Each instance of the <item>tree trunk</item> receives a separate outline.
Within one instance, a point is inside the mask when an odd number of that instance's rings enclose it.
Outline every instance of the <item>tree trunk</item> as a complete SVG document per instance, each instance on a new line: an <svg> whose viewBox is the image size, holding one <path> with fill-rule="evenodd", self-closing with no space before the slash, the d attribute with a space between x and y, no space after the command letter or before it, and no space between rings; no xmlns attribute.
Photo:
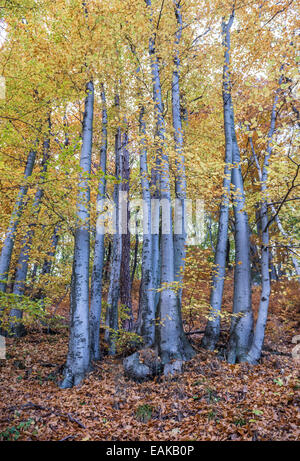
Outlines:
<svg viewBox="0 0 300 461"><path fill-rule="evenodd" d="M165 126L158 61L155 51L155 43L153 34L149 42L149 51L151 62L154 100L156 109L157 133L159 144L158 154L161 158L160 195L162 199L168 208L168 212L165 218L165 225L166 229L163 229L161 235L161 284L164 288L161 290L158 311L159 309L160 315L158 346L161 358L163 364L167 364L174 359L179 360L188 360L194 355L194 351L190 345L184 333L181 316L181 308L178 297L174 290L174 283L175 279L174 268L174 247L173 242L172 217L169 166L169 160L164 148ZM151 0L145 0L148 7L151 7Z"/></svg>
<svg viewBox="0 0 300 461"><path fill-rule="evenodd" d="M2 248L0 258L0 291L5 293L8 277L8 273L11 260L12 253L15 241L15 236L16 232L24 206L24 198L27 193L28 188L27 179L31 176L34 166L36 154L35 148L34 148L29 152L25 169L23 183L20 187L16 202L12 213L9 225L4 242Z"/></svg>
<svg viewBox="0 0 300 461"><path fill-rule="evenodd" d="M118 330L118 304L120 292L120 276L122 252L122 238L120 226L120 205L119 201L120 191L120 186L117 182L114 186L115 221L115 232L113 237L111 266L110 273L110 280L107 300L106 321L105 319L106 326L105 339L109 345L109 355L114 355L116 352L116 337ZM118 126L115 138L115 177L119 180L121 176L122 166L121 132L121 128ZM117 95L115 99L115 104L118 109L119 106L119 96Z"/></svg>
<svg viewBox="0 0 300 461"><path fill-rule="evenodd" d="M151 191L148 170L146 140L146 125L144 119L144 106L141 104L139 116L140 152L140 168L143 204L143 240L141 270L141 280L139 294L139 304L138 317L136 325L136 331L143 339L143 344L147 347L153 346L155 339L155 323L156 305L155 301L160 293L154 291L158 286L158 266L157 262L159 254L158 239L158 234L152 234L152 220L155 216L157 228L159 227L159 206L157 206L157 202L153 202L154 210L152 210ZM154 189L153 193L154 197L159 196L158 187L158 173L157 168L153 168L152 172L152 178L154 181ZM139 238L136 224L136 236L134 262L132 274L132 282L133 282L137 261L138 246ZM140 68L138 65L137 74L139 74ZM132 50L135 55L135 49L133 46Z"/></svg>
<svg viewBox="0 0 300 461"><path fill-rule="evenodd" d="M262 235L261 262L261 278L262 282L261 287L261 293L259 309L255 329L254 335L251 346L247 356L247 361L253 364L257 363L260 358L263 344L268 312L270 293L270 283L269 260L269 236L268 227L266 230L266 226L268 222L268 210L266 201L264 200L261 207L261 221L263 230ZM262 185L262 189L265 189L266 184Z"/></svg>
<svg viewBox="0 0 300 461"><path fill-rule="evenodd" d="M185 160L183 150L183 131L181 115L180 100L180 69L179 48L182 32L182 21L180 0L173 0L178 28L176 32L174 66L172 86L172 114L174 133L175 151L176 155L175 160L176 167L175 186L175 194L176 198L175 203L174 242L174 265L175 279L178 283L178 296L181 303L185 253L186 233L186 227L185 216L186 212L185 208L186 192Z"/></svg>
<svg viewBox="0 0 300 461"><path fill-rule="evenodd" d="M69 347L66 366L64 372L65 377L60 386L64 389L80 383L90 368L89 314L89 266L90 244L90 194L89 179L91 171L91 163L93 123L94 86L92 81L87 83L86 90L87 94L85 102L85 110L83 120L82 145L80 159L80 165L81 171L79 179L79 188L76 207L77 215L77 219L75 231L75 241L73 265L71 293L70 297L71 311L71 317Z"/></svg>
<svg viewBox="0 0 300 461"><path fill-rule="evenodd" d="M22 296L24 293L26 279L28 270L29 256L32 244L32 241L40 209L42 197L43 197L43 190L42 186L37 189L32 207L33 215L31 224L29 225L29 229L21 243L21 249L17 264L14 283L12 291L14 295ZM23 314L22 310L15 308L10 311L10 335L18 337L25 335L25 328L21 321ZM50 139L46 138L43 144L43 157L42 164L41 181L44 181L47 170L50 151ZM48 126L49 134L51 128L50 117L48 118Z"/></svg>
<svg viewBox="0 0 300 461"><path fill-rule="evenodd" d="M227 255L228 235L229 207L231 176L232 152L233 146L231 124L231 120L230 73L229 69L230 61L230 29L234 18L232 14L227 24L222 23L223 41L223 45L225 49L224 56L223 79L223 103L224 121L225 143L225 161L223 185L223 194L219 212L219 222L217 242L215 253L213 270L211 294L210 293L211 318L208 320L202 342L202 346L209 350L214 350L220 334L220 313L222 304Z"/></svg>
<svg viewBox="0 0 300 461"><path fill-rule="evenodd" d="M260 358L264 340L266 323L267 321L269 302L271 287L270 260L269 238L268 219L267 187L269 160L272 153L272 139L275 131L276 117L276 112L278 100L278 90L277 90L272 108L270 128L268 135L268 143L264 159L263 168L261 172L259 165L252 143L252 151L256 158L261 186L262 198L262 203L260 212L262 236L261 261L261 278L262 282L260 302L258 314L253 340L247 358L247 362L254 364L258 362ZM282 81L282 76L279 81L279 88Z"/></svg>
<svg viewBox="0 0 300 461"><path fill-rule="evenodd" d="M102 303L102 284L104 253L104 239L105 235L102 223L102 217L106 188L106 177L107 145L107 111L105 94L103 84L102 86L101 96L102 100L102 136L100 152L100 168L103 175L99 181L97 200L97 214L96 231L94 251L94 258L92 274L91 289L91 303L89 319L90 335L91 360L100 360L101 356L100 349L100 326Z"/></svg>
<svg viewBox="0 0 300 461"><path fill-rule="evenodd" d="M245 197L244 193L243 180L240 163L240 155L235 132L233 107L231 111L232 125L233 155L232 183L234 188L233 193L234 194L233 203L235 222L235 261L234 284L233 314L240 314L232 318L229 343L228 348L228 362L233 363L245 361L251 342L253 334L253 317L251 295L251 274L250 251L250 242L248 218L246 211L244 210L245 204Z"/></svg>
<svg viewBox="0 0 300 461"><path fill-rule="evenodd" d="M139 235L136 231L135 238L134 254L133 261L131 275L131 286L132 286L135 276L137 265L138 258L139 242ZM136 224L136 230L137 228L137 222Z"/></svg>
<svg viewBox="0 0 300 461"><path fill-rule="evenodd" d="M234 113L231 95L231 86L229 71L226 76L227 90L229 108L232 143L232 161L233 165L231 173L231 182L233 186L233 205L235 221L235 261L234 284L233 314L240 314L232 318L230 332L230 337L228 347L228 363L234 363L245 360L249 349L252 337L253 323L253 317L251 299L251 275L250 252L250 241L248 220L248 216L244 209L245 203L243 180L240 163L240 153L236 137L234 119ZM230 61L230 29L234 20L235 11L234 6L231 15L227 24L222 23L224 38L225 55L227 60L227 66ZM229 134L229 125L228 127L228 136Z"/></svg>
<svg viewBox="0 0 300 461"><path fill-rule="evenodd" d="M124 233L122 233L122 250L120 282L120 301L123 307L126 317L122 323L123 330L132 331L133 321L131 291L130 262L130 233L128 230L128 225L130 218L129 201L129 192L130 170L129 162L128 139L128 134L126 130L123 134L122 151L122 181L121 188L122 192L126 194L127 198L123 211L126 215L125 218L127 225Z"/></svg>
<svg viewBox="0 0 300 461"><path fill-rule="evenodd" d="M110 239L109 238L108 246L106 254L106 259L104 264L104 268L103 281L107 282L109 278L108 275L110 270L111 258L111 252L112 244Z"/></svg>
<svg viewBox="0 0 300 461"><path fill-rule="evenodd" d="M54 228L53 234L51 240L51 248L47 254L47 256L43 264L41 275L45 275L50 274L53 262L53 258L55 254L59 239L59 236L60 224L56 224Z"/></svg>
<svg viewBox="0 0 300 461"><path fill-rule="evenodd" d="M155 165L152 169L151 174L151 181L150 185L151 195L151 233L152 265L152 279L154 298L154 312L157 312L160 295L159 289L160 285L161 260L160 247L161 214L160 207L160 157L157 151Z"/></svg>
<svg viewBox="0 0 300 461"><path fill-rule="evenodd" d="M151 346L154 344L155 336L155 306L154 302L155 294L153 290L153 277L152 254L151 215L151 201L150 186L148 176L146 140L146 130L144 118L144 107L140 107L139 127L141 136L140 169L142 187L143 205L143 235L142 258L142 273L139 296L139 312L137 326L137 333L142 336L144 345Z"/></svg>

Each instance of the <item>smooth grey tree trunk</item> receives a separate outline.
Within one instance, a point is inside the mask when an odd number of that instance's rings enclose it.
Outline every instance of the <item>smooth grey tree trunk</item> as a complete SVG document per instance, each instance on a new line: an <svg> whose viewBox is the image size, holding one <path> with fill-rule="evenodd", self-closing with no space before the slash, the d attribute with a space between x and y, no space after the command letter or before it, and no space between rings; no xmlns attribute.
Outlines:
<svg viewBox="0 0 300 461"><path fill-rule="evenodd" d="M231 110L232 154L232 158L233 166L231 174L231 180L233 187L233 205L235 221L235 260L234 285L233 314L237 316L232 317L230 332L230 337L228 347L228 362L233 363L245 361L251 342L253 334L253 317L251 297L251 273L250 250L250 240L248 218L246 211L244 210L245 204L245 198L243 180L240 163L241 162L240 153L235 132L234 115L230 89L231 83L229 78L228 84L229 86L229 94ZM233 10L228 25L231 25L234 19L234 8ZM227 26L228 39L230 40L230 30Z"/></svg>
<svg viewBox="0 0 300 461"><path fill-rule="evenodd" d="M23 183L20 187L19 191L13 211L11 217L9 225L4 242L2 248L0 258L0 291L5 293L10 263L15 240L16 231L21 217L24 206L24 199L27 193L28 188L27 179L31 176L34 166L36 156L36 152L35 147L31 149L28 155L27 161L24 173Z"/></svg>
<svg viewBox="0 0 300 461"><path fill-rule="evenodd" d="M266 151L264 158L263 167L261 172L258 160L255 154L252 139L250 140L251 144L252 152L255 157L258 168L259 178L261 186L262 198L262 202L260 212L262 234L261 235L262 240L261 255L261 279L262 283L261 288L261 292L259 308L252 344L247 356L247 360L249 363L256 364L260 360L263 345L268 314L269 301L271 288L270 269L269 231L268 226L268 216L267 187L269 160L272 153L272 141L275 130L277 105L279 97L277 89L275 96L271 114L271 118L270 129L268 135L268 142ZM282 81L282 76L279 81L279 88Z"/></svg>
<svg viewBox="0 0 300 461"><path fill-rule="evenodd" d="M133 315L132 310L131 289L130 262L130 234L127 224L125 233L122 233L122 255L121 262L120 285L120 301L126 315L126 317L122 322L122 328L126 331L131 331L133 326ZM130 165L129 162L128 137L127 127L123 134L122 147L122 180L121 189L128 199L124 206L123 213L127 215L123 216L128 224L130 219L129 200Z"/></svg>
<svg viewBox="0 0 300 461"><path fill-rule="evenodd" d="M174 246L174 265L175 279L178 283L178 296L181 303L185 255L186 231L186 212L185 208L186 192L186 185L185 162L183 147L183 130L181 114L180 99L180 69L179 46L182 34L182 20L180 0L173 0L176 18L178 27L176 32L175 41L175 47L174 68L172 82L172 116L174 132L175 151L176 155L175 160L176 169L175 182L175 194L176 198L175 203Z"/></svg>
<svg viewBox="0 0 300 461"><path fill-rule="evenodd" d="M181 307L179 304L179 299L174 289L175 274L174 271L174 251L172 221L171 196L170 187L169 160L164 148L165 138L165 124L163 110L161 87L158 62L155 50L155 35L152 35L149 42L149 53L151 61L154 100L156 109L157 135L160 144L158 152L161 159L160 190L161 199L168 205L168 216L165 217L165 224L168 229L162 229L161 236L161 284L163 288L160 294L159 305L158 310L160 314L158 346L161 358L163 364L167 364L174 360L189 360L195 353L188 341L184 333L181 316ZM145 0L148 8L151 8L151 0Z"/></svg>
<svg viewBox="0 0 300 461"><path fill-rule="evenodd" d="M247 361L253 364L257 363L260 358L263 344L266 324L267 320L270 292L269 253L269 236L268 227L266 230L265 228L268 222L268 213L267 202L264 200L261 207L261 221L263 229L262 234L261 261L261 293L258 316L256 323L254 335L250 349L247 356ZM261 186L262 191L266 189L266 183L262 183ZM262 181L265 181L265 175L263 171L263 177Z"/></svg>
<svg viewBox="0 0 300 461"><path fill-rule="evenodd" d="M244 193L243 180L240 163L240 155L235 132L233 108L231 112L232 120L233 158L232 181L233 189L233 205L235 221L235 260L234 285L233 314L239 314L232 318L231 325L228 349L228 362L233 363L245 361L253 336L253 318L251 294L251 272L250 249L250 240L248 218L246 211L244 210L245 204L245 197Z"/></svg>
<svg viewBox="0 0 300 461"><path fill-rule="evenodd" d="M151 223L152 241L151 245L152 251L152 280L154 296L154 311L157 312L160 295L159 289L160 285L161 256L160 251L160 238L161 224L160 195L160 153L156 151L156 156L155 165L151 171L151 180L150 184L151 198Z"/></svg>
<svg viewBox="0 0 300 461"><path fill-rule="evenodd" d="M104 239L105 235L101 219L101 214L102 216L106 189L106 176L107 148L107 111L105 93L103 85L102 86L101 96L102 102L102 135L100 151L100 168L103 175L99 181L97 200L97 217L93 265L91 287L91 303L89 319L90 333L91 360L100 360L101 356L100 347L100 326L102 303L102 284L104 256Z"/></svg>
<svg viewBox="0 0 300 461"><path fill-rule="evenodd" d="M223 195L221 201L219 212L219 222L217 242L215 253L212 281L212 286L210 295L211 317L207 323L204 336L202 340L202 346L209 350L214 350L220 334L220 313L222 304L225 274L226 272L226 263L228 239L229 206L231 177L232 151L233 147L231 121L231 102L230 73L229 69L230 61L230 30L234 17L232 14L227 24L223 22L222 26L224 53L223 82L223 103L224 121L225 143L225 161L223 185Z"/></svg>
<svg viewBox="0 0 300 461"><path fill-rule="evenodd" d="M258 252L257 245L252 242L250 237L250 247L251 267L251 281L252 285L255 284L259 284L261 283L260 264L260 257ZM251 237L251 233L249 230L250 235Z"/></svg>
<svg viewBox="0 0 300 461"><path fill-rule="evenodd" d="M80 166L79 187L76 208L77 218L75 232L75 240L72 279L70 300L71 306L71 316L69 346L66 366L64 372L64 379L60 385L61 388L68 388L80 383L90 368L89 314L89 266L90 244L90 188L89 183L90 179L91 167L92 140L93 134L94 88L93 81L87 83L86 89L85 110L83 120L82 141L82 145L80 157Z"/></svg>
<svg viewBox="0 0 300 461"><path fill-rule="evenodd" d="M107 306L105 323L107 328L105 334L105 339L108 343L109 347L109 355L115 355L116 351L116 337L118 330L118 304L120 293L120 276L122 252L122 236L120 230L120 219L121 213L119 200L120 194L120 184L115 183L114 188L115 220L115 232L113 236L112 253L109 288L107 300ZM121 128L118 126L115 138L115 177L120 180L122 168ZM116 107L119 108L119 96L116 94L115 103Z"/></svg>
<svg viewBox="0 0 300 461"><path fill-rule="evenodd" d="M154 345L155 339L155 324L156 306L158 302L159 293L154 290L158 288L159 274L159 266L158 262L159 254L159 234L152 233L152 218L156 219L153 226L159 228L159 216L160 218L159 206L153 202L154 208L152 211L151 190L148 172L148 167L146 141L146 126L144 118L145 109L141 103L139 117L140 151L140 168L143 204L143 239L141 269L141 280L139 294L139 303L138 318L136 324L136 332L142 337L144 346L149 347ZM159 198L158 183L159 174L157 168L153 168L151 175L153 180L152 187L154 184L153 198ZM136 239L134 265L132 274L134 274L137 261L138 239L138 232L136 232ZM137 75L141 69L138 64ZM135 56L135 48L132 46L132 50ZM139 88L139 96L141 92Z"/></svg>
<svg viewBox="0 0 300 461"><path fill-rule="evenodd" d="M146 142L146 128L144 118L144 107L140 107L139 128L141 137L140 162L140 169L142 189L142 194L144 207L143 214L143 235L142 258L142 273L139 296L139 312L137 324L137 333L142 336L144 345L151 346L154 344L155 336L155 306L154 302L155 294L153 290L153 277L152 254L151 216L151 200L150 185L148 177L147 155Z"/></svg>

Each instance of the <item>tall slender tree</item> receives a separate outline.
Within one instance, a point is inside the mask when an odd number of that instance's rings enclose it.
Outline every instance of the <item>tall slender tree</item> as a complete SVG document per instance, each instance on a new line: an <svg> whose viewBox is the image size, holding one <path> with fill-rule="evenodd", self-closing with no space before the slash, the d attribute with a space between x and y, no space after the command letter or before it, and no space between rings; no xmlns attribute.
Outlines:
<svg viewBox="0 0 300 461"><path fill-rule="evenodd" d="M102 84L101 92L102 106L102 135L100 151L100 163L101 177L99 181L97 199L97 216L93 266L91 286L91 302L89 322L90 332L91 360L100 360L100 324L102 304L102 285L103 279L104 247L104 238L105 236L102 221L102 215L104 208L104 204L106 189L106 174L107 152L107 109L104 85Z"/></svg>
<svg viewBox="0 0 300 461"><path fill-rule="evenodd" d="M181 0L173 0L176 19L177 21L177 29L175 37L175 47L174 66L172 84L172 116L174 132L175 150L176 154L175 161L176 166L175 185L175 194L176 198L175 202L174 245L174 261L175 281L179 283L178 292L179 299L181 300L183 275L184 269L186 233L186 212L185 208L186 190L185 159L183 149L183 130L181 113L180 94L180 66L179 47L182 34L182 26L183 28L181 9Z"/></svg>
<svg viewBox="0 0 300 461"><path fill-rule="evenodd" d="M243 180L240 163L241 159L235 131L234 114L233 107L231 103L231 124L233 148L232 153L233 166L231 176L231 180L233 187L233 205L235 221L235 259L234 282L233 314L235 314L231 322L230 337L228 347L228 362L231 363L245 361L251 342L253 334L253 317L251 295L251 274L250 251L250 240L248 218L247 212L245 210L245 198ZM234 9L232 14L234 15Z"/></svg>
<svg viewBox="0 0 300 461"><path fill-rule="evenodd" d="M144 117L144 107L140 106L139 127L141 137L140 164L143 204L143 235L142 258L142 273L139 296L139 313L137 325L137 332L141 335L146 346L153 346L155 338L155 314L156 314L154 301L155 295L153 287L152 245L151 222L151 199L150 184L148 176L147 154L146 141L146 127Z"/></svg>
<svg viewBox="0 0 300 461"><path fill-rule="evenodd" d="M160 186L160 196L166 208L161 236L161 277L160 281L162 288L160 295L158 311L160 316L159 325L158 347L162 361L165 365L175 359L180 360L188 360L193 356L194 352L185 335L183 328L181 317L181 308L178 296L174 290L175 273L174 270L174 251L171 202L169 160L165 150L165 123L163 109L162 95L158 60L155 49L155 33L153 33L149 42L149 53L151 61L151 65L157 130L157 135L159 142L159 153L161 161ZM148 8L150 9L150 21L152 17L152 9L151 0L145 0Z"/></svg>
<svg viewBox="0 0 300 461"><path fill-rule="evenodd" d="M41 184L38 188L35 195L32 207L32 220L29 226L29 228L21 244L21 249L17 264L17 266L12 293L15 295L20 296L24 294L25 285L27 276L30 252L32 246L32 242L41 206L41 203L44 191L43 190L43 185ZM21 321L23 315L23 311L17 308L13 308L10 312L10 335L19 337L25 334L25 329ZM41 177L41 183L45 178L46 172L47 172L50 155L50 132L51 128L50 115L47 123L48 125L46 138L43 143L43 153Z"/></svg>
<svg viewBox="0 0 300 461"><path fill-rule="evenodd" d="M27 193L28 187L28 179L32 174L35 162L36 154L36 149L38 141L35 142L36 146L30 150L28 155L23 178L23 182L20 187L19 191L13 211L11 217L8 229L7 230L5 239L2 248L0 256L0 291L5 292L8 278L8 273L12 255L15 239L17 229L22 213L24 206L24 199Z"/></svg>
<svg viewBox="0 0 300 461"><path fill-rule="evenodd" d="M70 299L71 315L69 346L67 360L64 372L64 378L60 386L66 388L79 384L90 368L89 314L89 267L90 245L90 190L89 181L91 170L91 161L93 129L94 97L94 85L91 79L86 86L86 90L85 109L83 118L82 141L82 145L80 157L80 172L78 186L78 192L76 208L77 218L75 232L75 238L73 267Z"/></svg>
<svg viewBox="0 0 300 461"><path fill-rule="evenodd" d="M130 233L127 225L122 234L122 255L121 262L120 285L120 301L122 306L123 306L125 317L122 323L122 327L127 331L131 331L133 326L133 315L132 310L131 289L130 262ZM123 200L126 200L122 211L124 214L124 221L128 224L130 219L129 198L130 171L129 154L128 143L129 145L128 136L128 124L126 120L124 120L125 127L122 138L122 181L121 188L123 195Z"/></svg>
<svg viewBox="0 0 300 461"><path fill-rule="evenodd" d="M115 176L117 181L114 186L113 200L115 209L114 214L114 231L112 249L112 253L109 288L107 299L107 306L105 323L107 328L105 338L109 345L109 354L113 356L116 352L116 337L118 329L118 322L119 316L118 309L118 305L120 294L120 276L122 253L122 237L120 223L121 225L120 194L120 182L122 167L122 157L121 134L121 128L120 124L117 128L115 136ZM115 99L115 106L117 111L119 112L119 96L117 92Z"/></svg>
<svg viewBox="0 0 300 461"><path fill-rule="evenodd" d="M271 119L266 152L264 156L263 166L262 171L255 153L252 138L250 141L252 150L258 169L259 178L261 186L262 198L260 211L261 231L261 240L262 244L261 249L261 293L258 313L258 317L256 322L253 340L247 356L247 361L254 364L257 363L260 358L265 334L265 329L267 320L271 286L269 247L268 208L267 188L269 160L272 153L272 142L275 129L277 113L277 106L279 98L279 90L277 89L274 100L271 113ZM281 75L279 82L279 88L282 82L283 78Z"/></svg>
<svg viewBox="0 0 300 461"><path fill-rule="evenodd" d="M225 162L223 184L223 195L221 201L219 212L219 222L217 242L215 253L212 281L212 286L210 295L211 317L207 323L204 336L202 340L202 346L210 350L214 350L220 334L220 313L222 304L224 283L226 268L226 261L228 241L229 202L230 196L231 175L232 153L233 146L231 122L231 99L230 76L230 30L235 16L232 13L227 23L222 22L222 29L224 53L223 80L223 89L222 93L223 99L223 108L225 140Z"/></svg>

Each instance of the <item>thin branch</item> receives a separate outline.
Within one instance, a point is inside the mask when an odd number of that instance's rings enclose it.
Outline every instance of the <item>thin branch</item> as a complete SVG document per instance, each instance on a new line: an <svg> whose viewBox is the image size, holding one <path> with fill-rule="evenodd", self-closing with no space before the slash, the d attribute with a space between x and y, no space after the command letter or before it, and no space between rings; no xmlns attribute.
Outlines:
<svg viewBox="0 0 300 461"><path fill-rule="evenodd" d="M270 220L268 222L263 232L267 231L266 230L274 220L279 213L288 196L292 190L300 185L296 185L294 184L299 172L300 167L300 163L297 167L297 169L294 178L293 178L291 186L286 193L277 210Z"/></svg>

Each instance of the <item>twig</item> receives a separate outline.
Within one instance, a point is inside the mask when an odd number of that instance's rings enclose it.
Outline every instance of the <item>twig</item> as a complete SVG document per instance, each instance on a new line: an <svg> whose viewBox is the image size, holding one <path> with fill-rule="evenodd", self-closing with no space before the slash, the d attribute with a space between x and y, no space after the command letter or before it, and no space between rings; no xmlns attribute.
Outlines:
<svg viewBox="0 0 300 461"><path fill-rule="evenodd" d="M185 332L186 335L200 334L204 334L205 332L205 330L195 330L193 331ZM222 329L219 331L227 331L223 329Z"/></svg>
<svg viewBox="0 0 300 461"><path fill-rule="evenodd" d="M86 429L85 425L76 419L71 415L69 413L65 414L47 407L42 406L38 404L36 404L32 402L28 402L27 404L14 406L9 408L9 412L18 409L35 409L47 411L61 417L67 417L71 422L75 422L76 423L81 427L85 429Z"/></svg>
<svg viewBox="0 0 300 461"><path fill-rule="evenodd" d="M71 439L75 439L75 436L71 435L69 435L59 440L60 442L65 441Z"/></svg>
<svg viewBox="0 0 300 461"><path fill-rule="evenodd" d="M299 172L300 167L300 163L297 167L297 169L294 177L292 181L292 183L290 187L286 193L278 208L275 213L270 219L264 229L263 232L266 232L266 230L275 219L281 209L292 189L297 187L299 187L294 184Z"/></svg>
<svg viewBox="0 0 300 461"><path fill-rule="evenodd" d="M205 332L205 330L197 330L193 331L187 332L184 334L188 335L197 334L204 334Z"/></svg>

